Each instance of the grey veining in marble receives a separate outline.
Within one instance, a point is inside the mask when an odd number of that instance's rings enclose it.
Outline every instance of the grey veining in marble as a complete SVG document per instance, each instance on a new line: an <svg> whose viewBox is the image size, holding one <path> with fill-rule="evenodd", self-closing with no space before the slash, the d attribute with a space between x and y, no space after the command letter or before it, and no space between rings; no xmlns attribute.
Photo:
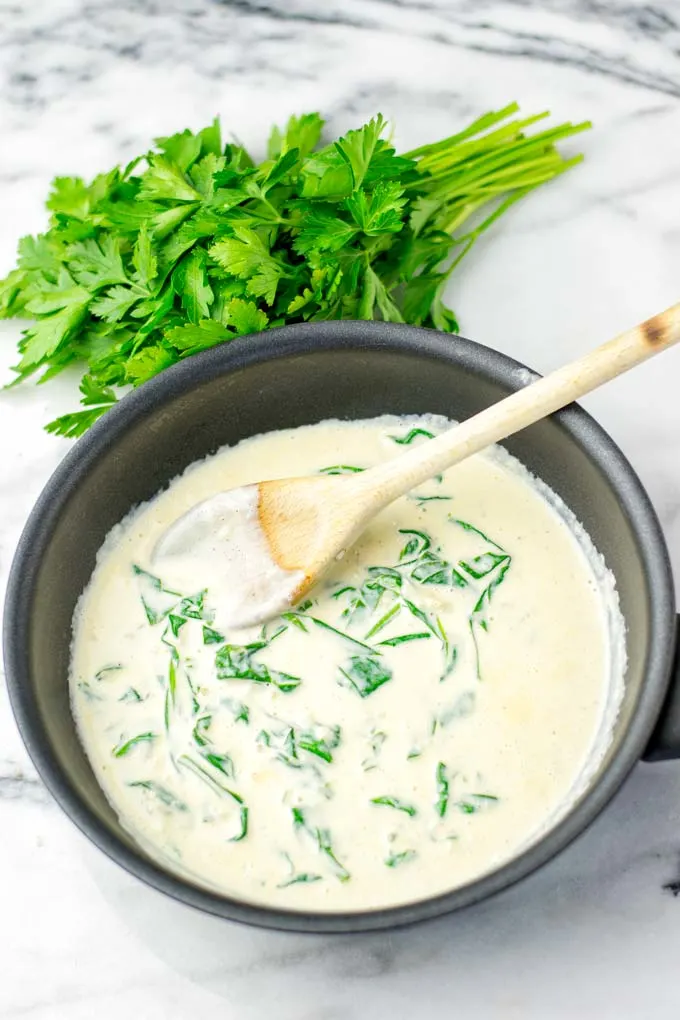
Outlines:
<svg viewBox="0 0 680 1020"><path fill-rule="evenodd" d="M549 108L558 119L593 119L594 130L578 138L585 164L515 208L479 245L453 278L449 297L466 333L545 371L680 297L680 5L678 0L328 0L44 0L0 0L0 273L11 267L18 236L41 229L46 188L55 173L94 174L143 150L153 137L221 115L225 127L258 151L270 124L307 109L321 109L335 133L380 110L396 123L396 142L406 147L449 134L468 118L517 98L526 112ZM680 1014L680 763L639 767L614 803L583 838L539 874L482 907L414 929L360 938L310 938L243 929L195 913L138 884L86 843L47 796L22 746L0 683L0 1020L115 1020L127 1014L145 1020L184 1020L202 1013L234 1020L376 1020L455 1016L494 1020L676 1020ZM672 351L585 401L630 456L657 507L680 578L679 351ZM67 374L45 387L30 386L0 394L0 591L21 529L39 490L70 444L45 435L40 425L74 406L76 379ZM0 322L0 381L8 378L20 325Z"/></svg>
<svg viewBox="0 0 680 1020"><path fill-rule="evenodd" d="M328 44L335 50L343 36L335 34L349 29L374 41L378 58L392 37L416 38L467 51L566 65L589 73L600 74L675 96L680 95L678 40L680 36L678 5L672 0L648 4L601 0L551 0L540 5L528 0L326 0L320 3L313 0L226 0L211 2L132 0L113 5L98 0L85 4L73 1L51 3L49 14L41 4L38 14L29 4L4 3L9 32L9 53L17 59L8 79L16 102L40 103L52 98L57 81L66 90L72 82L91 83L110 59L139 61L151 67L163 64L171 47L175 63L186 63L209 77L262 72L274 75L283 71L270 58L273 44L286 44L292 57L296 46L304 45L306 52L286 66L286 74L308 79L321 47ZM39 75L25 67L46 56L45 66Z"/></svg>

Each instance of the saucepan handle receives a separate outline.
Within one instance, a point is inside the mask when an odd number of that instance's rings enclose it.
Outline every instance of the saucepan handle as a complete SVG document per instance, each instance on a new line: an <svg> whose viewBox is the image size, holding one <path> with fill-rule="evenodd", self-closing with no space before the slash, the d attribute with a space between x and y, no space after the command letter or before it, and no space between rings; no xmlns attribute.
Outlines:
<svg viewBox="0 0 680 1020"><path fill-rule="evenodd" d="M655 730L643 757L644 761L656 761L680 758L680 617L678 617L677 626L676 648L669 691Z"/></svg>

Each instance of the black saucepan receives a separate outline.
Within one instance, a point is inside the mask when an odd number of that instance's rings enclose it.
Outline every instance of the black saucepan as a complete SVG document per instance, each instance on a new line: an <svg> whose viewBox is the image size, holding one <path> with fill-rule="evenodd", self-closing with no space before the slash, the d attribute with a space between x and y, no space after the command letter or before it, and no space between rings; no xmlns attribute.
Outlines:
<svg viewBox="0 0 680 1020"><path fill-rule="evenodd" d="M349 914L317 914L269 909L210 893L166 871L146 855L123 830L99 788L77 738L69 707L67 680L73 606L93 571L96 553L109 529L134 505L149 498L191 462L222 446L263 431L302 425L330 417L361 418L387 413L437 413L461 420L526 384L531 377L519 363L473 342L407 326L384 323L330 322L287 327L204 352L170 369L123 400L74 447L48 483L26 525L11 571L4 617L4 654L11 701L24 741L45 784L77 826L108 855L136 876L179 900L225 918L270 927L309 932L381 929L432 917L476 902L516 882L552 858L594 821L639 759L680 756L680 671L676 662L676 620L669 558L656 515L636 475L612 440L583 410L573 406L509 439L506 447L562 496L585 526L616 577L627 628L628 669L625 698L608 754L586 792L557 826L532 847L491 874L447 894L396 908Z"/></svg>

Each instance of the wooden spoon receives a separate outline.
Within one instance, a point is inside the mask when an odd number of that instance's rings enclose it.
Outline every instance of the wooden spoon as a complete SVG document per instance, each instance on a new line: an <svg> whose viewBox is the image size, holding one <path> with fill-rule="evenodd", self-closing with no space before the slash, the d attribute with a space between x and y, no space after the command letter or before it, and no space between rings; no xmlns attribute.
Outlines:
<svg viewBox="0 0 680 1020"><path fill-rule="evenodd" d="M262 621L289 608L312 587L331 562L341 557L378 511L419 484L477 452L535 422L680 341L680 303L624 333L573 362L536 381L435 438L367 471L350 475L288 478L261 482L214 496L181 516L161 538L154 551L154 565L170 574L170 581L195 574L198 557L212 565L211 574L221 580L220 591L228 592L230 625L243 626Z"/></svg>

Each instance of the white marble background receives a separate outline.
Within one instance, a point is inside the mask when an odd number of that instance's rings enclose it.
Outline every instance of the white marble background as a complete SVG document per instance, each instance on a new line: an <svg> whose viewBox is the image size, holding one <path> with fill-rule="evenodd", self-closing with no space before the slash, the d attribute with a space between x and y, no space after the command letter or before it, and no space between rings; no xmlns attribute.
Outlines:
<svg viewBox="0 0 680 1020"><path fill-rule="evenodd" d="M596 128L580 140L588 158L580 168L519 205L479 247L453 280L450 297L466 333L544 370L680 298L680 5L678 0L245 0L219 3L208 0L0 0L0 272L10 268L17 238L43 224L42 201L54 173L92 174L145 149L153 136L206 122L218 111L227 127L257 150L271 122L312 107L323 110L334 133L379 110L397 122L396 140L407 146L448 134L470 116L517 99L528 113L549 107L559 119L592 118ZM680 895L680 794L680 763L639 767L617 800L594 827L553 865L495 901L447 919L396 933L356 938L296 937L244 929L198 915L141 886L85 843L46 794L25 755L0 686L0 1020L120 1020L184 1020L202 1013L232 1020L354 1020L457 1016L488 1020L647 1020L676 1020L680 1013ZM586 400L637 467L659 511L680 578L680 349ZM4 587L13 549L32 502L69 444L42 433L41 424L74 405L75 380L64 378L47 386L0 394L0 589ZM19 325L0 327L0 379L8 379Z"/></svg>

